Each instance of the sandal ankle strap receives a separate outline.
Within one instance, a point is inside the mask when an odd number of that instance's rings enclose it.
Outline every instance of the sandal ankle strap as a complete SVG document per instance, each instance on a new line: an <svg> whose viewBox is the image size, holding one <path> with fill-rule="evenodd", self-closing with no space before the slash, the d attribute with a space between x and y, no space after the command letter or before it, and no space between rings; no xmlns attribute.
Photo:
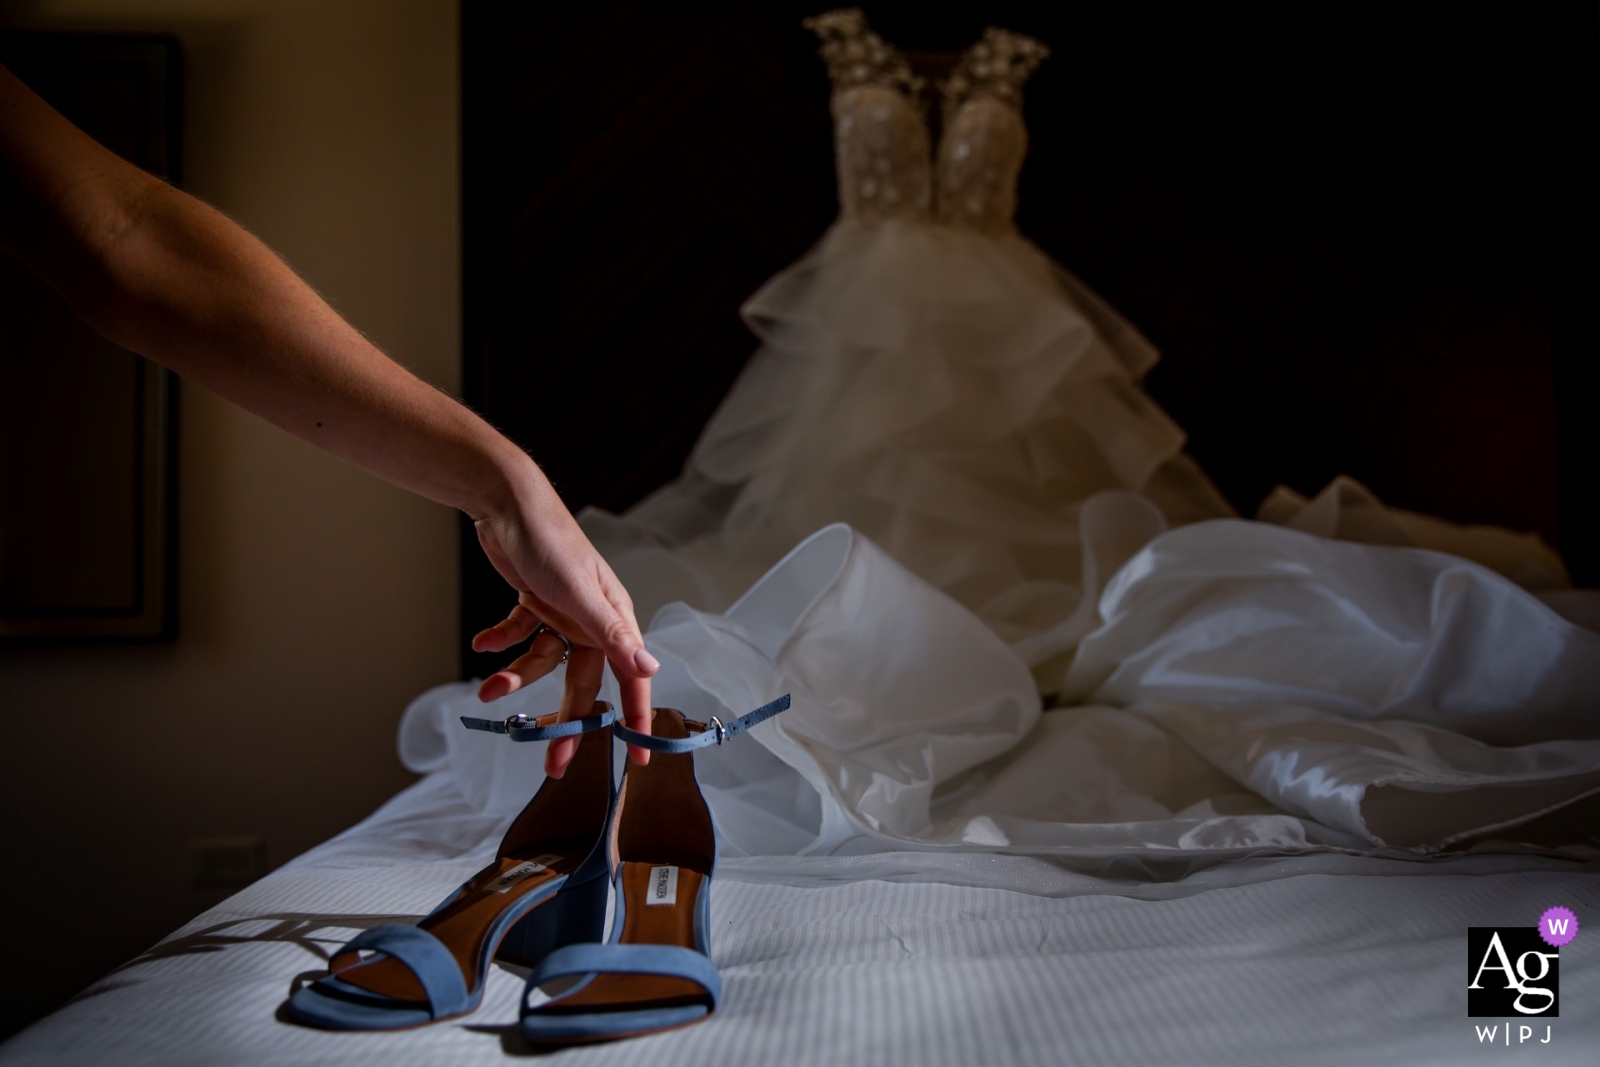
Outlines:
<svg viewBox="0 0 1600 1067"><path fill-rule="evenodd" d="M714 717L706 723L684 717L684 724L692 733L687 738L663 738L637 732L619 723L613 727L613 736L628 743L659 752L670 753L685 753L713 745L717 745L788 709L791 703L791 696L786 694L768 704L734 720L725 723Z"/></svg>
<svg viewBox="0 0 1600 1067"><path fill-rule="evenodd" d="M501 719L485 719L462 716L461 721L465 728L508 736L511 740L521 742L540 741L575 736L615 725L620 715L608 702L596 701L596 712L580 718L561 721L558 712L532 718L524 714L517 714Z"/></svg>

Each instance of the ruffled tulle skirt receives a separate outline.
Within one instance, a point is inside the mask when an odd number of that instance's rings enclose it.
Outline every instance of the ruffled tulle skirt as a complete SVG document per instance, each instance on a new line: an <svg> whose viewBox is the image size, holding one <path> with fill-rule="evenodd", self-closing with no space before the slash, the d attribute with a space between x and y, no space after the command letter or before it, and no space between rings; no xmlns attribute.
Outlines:
<svg viewBox="0 0 1600 1067"><path fill-rule="evenodd" d="M745 305L761 347L701 437L683 476L622 517L589 511L582 522L630 590L662 670L653 683L656 702L726 720L789 691L792 710L749 733L755 745L706 750L698 769L730 849L752 853L852 852L902 848L1039 852L1102 868L1322 849L1426 855L1480 844L1594 855L1592 823L1600 796L1600 603L1568 589L1560 559L1531 536L1454 525L1385 507L1359 484L1340 478L1312 501L1278 489L1251 522L1238 519L1182 450L1183 433L1137 386L1157 356L1149 344L1083 286L1024 241L918 224L843 224ZM401 745L414 770L452 767L476 804L514 812L536 782L538 760L454 725L476 706L469 686L430 693L408 712ZM507 712L548 710L562 683L554 675L507 700Z"/></svg>
<svg viewBox="0 0 1600 1067"><path fill-rule="evenodd" d="M923 578L977 614L1007 641L1023 643L1030 663L1045 664L1071 646L1065 635L1049 636L1082 605L1083 502L1104 490L1134 490L1150 498L1174 524L1232 514L1228 504L1183 453L1184 433L1137 385L1157 357L1152 345L1080 283L1016 234L998 237L923 223L841 221L809 254L753 295L742 311L761 346L703 433L681 477L620 518L590 511L584 526L620 568L644 619L670 600L713 609L724 607L806 535L831 522L849 523Z"/></svg>
<svg viewBox="0 0 1600 1067"><path fill-rule="evenodd" d="M922 222L840 220L806 256L768 282L742 309L761 346L702 434L682 475L621 517L589 510L582 523L631 591L642 622L668 602L722 610L805 536L832 522L848 523L917 575L977 615L1033 669L1042 692L1058 692L1074 647L1093 622L1095 593L1132 552L1165 529L1235 513L1183 450L1184 433L1138 386L1158 356L1149 342L1083 284L1015 233L994 235ZM1533 589L1564 585L1561 561L1531 536L1462 528L1386 509L1357 484L1341 479L1313 503L1279 489L1259 517L1326 536L1443 549L1481 561Z"/></svg>

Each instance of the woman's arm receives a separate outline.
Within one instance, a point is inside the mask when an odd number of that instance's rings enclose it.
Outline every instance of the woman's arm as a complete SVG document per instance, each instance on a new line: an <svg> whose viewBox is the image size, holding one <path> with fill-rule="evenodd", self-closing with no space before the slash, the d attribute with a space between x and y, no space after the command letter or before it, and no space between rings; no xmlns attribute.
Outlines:
<svg viewBox="0 0 1600 1067"><path fill-rule="evenodd" d="M505 622L478 636L474 647L497 652L526 637L540 619L573 640L563 712L579 715L595 698L607 659L622 683L625 715L633 728L649 730L649 677L658 667L645 649L626 593L531 459L469 409L414 376L371 345L261 242L212 208L118 158L78 130L0 67L0 243L41 276L88 322L107 337L306 440L398 485L470 514L491 561L519 594L519 606ZM554 669L563 647L553 638L541 638L526 655L484 683L482 696L493 700ZM551 770L562 772L575 746L552 746Z"/></svg>

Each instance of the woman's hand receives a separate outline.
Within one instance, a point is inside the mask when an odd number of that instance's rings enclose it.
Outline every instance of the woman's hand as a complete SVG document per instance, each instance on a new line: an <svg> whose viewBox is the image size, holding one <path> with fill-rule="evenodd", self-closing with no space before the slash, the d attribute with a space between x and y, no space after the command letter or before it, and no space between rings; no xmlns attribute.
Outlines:
<svg viewBox="0 0 1600 1067"><path fill-rule="evenodd" d="M493 702L554 671L567 653L567 668L559 718L567 720L588 714L599 693L605 664L609 661L621 687L623 717L629 727L648 734L651 723L650 678L660 666L645 648L628 595L604 559L594 549L546 479L530 462L531 474L520 481L510 506L475 520L479 542L496 569L518 593L518 603L504 621L477 634L471 647L478 652L500 652L529 638L543 622L547 627L518 659L480 684L479 699ZM546 774L560 778L576 752L577 737L552 741L546 755ZM648 751L631 746L630 758L641 765L648 760ZM552 630L571 641L570 654L562 640Z"/></svg>
<svg viewBox="0 0 1600 1067"><path fill-rule="evenodd" d="M347 323L260 241L212 208L125 162L86 136L0 66L0 245L24 261L105 336L286 430L391 482L471 515L488 558L519 595L519 605L505 621L477 636L475 649L498 652L530 637L541 621L572 641L561 717L587 715L597 695L607 660L621 683L623 712L629 727L650 731L650 677L660 667L644 648L628 596L530 457L474 413L386 357ZM541 635L526 654L482 684L482 699L495 700L555 669L565 646L553 635ZM552 743L546 761L548 773L560 777L575 752L576 738ZM634 748L631 758L644 763L646 751Z"/></svg>

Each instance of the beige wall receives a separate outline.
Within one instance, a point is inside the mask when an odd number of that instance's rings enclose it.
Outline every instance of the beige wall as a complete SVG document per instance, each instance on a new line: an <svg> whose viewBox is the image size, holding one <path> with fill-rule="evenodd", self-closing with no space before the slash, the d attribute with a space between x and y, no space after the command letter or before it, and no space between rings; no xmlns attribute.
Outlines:
<svg viewBox="0 0 1600 1067"><path fill-rule="evenodd" d="M143 647L0 649L1 908L7 931L0 966L0 1035L49 1008L221 896L189 884L188 842L214 835L260 835L275 866L364 815L410 779L395 757L394 726L409 697L455 675L456 531L453 513L388 486L187 385L181 389L180 636L176 643ZM383 349L430 381L455 391L459 370L457 26L454 0L44 0L0 3L0 27L176 33L185 48L184 184L258 234Z"/></svg>

